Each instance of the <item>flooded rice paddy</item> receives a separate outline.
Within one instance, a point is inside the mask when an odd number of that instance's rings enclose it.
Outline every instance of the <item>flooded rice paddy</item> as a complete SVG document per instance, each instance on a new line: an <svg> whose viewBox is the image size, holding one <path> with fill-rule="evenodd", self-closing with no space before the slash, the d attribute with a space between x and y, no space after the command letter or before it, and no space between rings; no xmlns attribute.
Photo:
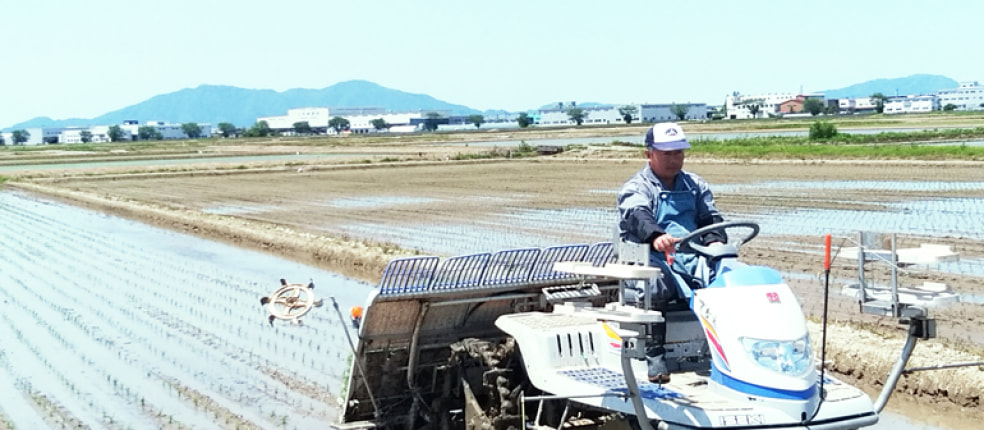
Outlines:
<svg viewBox="0 0 984 430"><path fill-rule="evenodd" d="M524 143L536 145L554 145L558 146L575 145L602 145L609 144L615 141L642 145L644 137L641 133L637 135L610 137L580 137L557 139L538 139L485 141L454 144L460 146L487 146L514 147ZM796 130L776 130L772 131L734 132L686 132L691 142L698 142L702 140L709 140L713 141L765 137L801 137L808 136L808 131ZM926 128L877 128L875 129L843 129L839 132L851 134L908 133L936 129ZM984 140L975 139L961 141L936 143L940 145L956 145L979 146L984 145Z"/></svg>
<svg viewBox="0 0 984 430"><path fill-rule="evenodd" d="M0 316L0 416L15 428L323 428L333 421L349 354L344 332L349 325L340 321L327 296L335 297L343 311L363 302L372 286L290 261L10 192L0 192L0 262L0 296L4 309ZM315 295L325 298L326 306L308 313L301 325L269 324L259 298L275 291L282 277L296 283L316 282Z"/></svg>
<svg viewBox="0 0 984 430"><path fill-rule="evenodd" d="M827 233L850 237L861 231L876 233L984 240L984 197L945 197L954 194L979 193L984 191L984 182L872 181L779 181L759 183L723 184L713 187L720 203L741 196L755 196L762 199L788 199L793 195L808 208L791 210L765 210L760 206L734 206L725 212L728 219L755 221L761 225L763 237L794 235L822 235ZM499 200L492 199L487 204L505 212L499 217L455 225L418 223L387 225L369 222L358 222L342 225L340 229L355 235L370 236L409 248L447 255L452 255L515 247L544 247L559 243L612 241L617 214L613 208L530 209L505 205ZM419 201L395 198L378 197L358 200L359 208L376 209L413 204ZM939 266L944 270L984 277L984 265L972 258L961 262ZM858 193L876 198L880 193L914 195L904 200L885 201L875 198L859 203ZM596 191L614 196L617 189ZM338 205L352 205L351 201L332 201ZM817 208L809 208L811 200L817 204ZM840 204L844 208L829 208Z"/></svg>
<svg viewBox="0 0 984 430"><path fill-rule="evenodd" d="M0 252L0 296L12 310L0 318L0 338L17 340L3 345L0 365L0 413L21 428L50 427L52 422L78 422L89 428L130 427L219 428L226 422L241 423L244 428L320 428L332 420L348 354L343 324L329 308L318 309L304 319L304 326L268 325L257 298L273 291L280 276L299 283L314 278L318 296L337 295L343 310L362 301L372 286L294 263L19 194L0 192L0 238L6 246ZM230 187L251 190L248 198L195 194L205 212L278 220L290 214L301 220L317 219L324 230L388 242L432 254L455 255L501 249L611 240L615 216L613 183L593 184L587 189L602 206L570 203L536 206L525 199L536 188L523 184L507 194L487 195L460 185L442 186L440 194L416 193L418 185L409 186L405 194L391 191L389 183L364 193L367 181L351 180L357 192L345 194L343 178L294 175L305 188L339 189L338 198L288 188L292 182L264 176ZM850 238L860 230L975 241L984 240L982 183L971 181L941 183L928 180L898 181L713 181L719 202L729 219L753 219L764 226L760 241L774 248L803 248L801 243L786 236L831 233ZM160 190L194 189L219 192L213 177L205 187L176 178L147 187L154 198L172 197ZM981 259L968 258L933 269L980 277ZM443 216L453 208L469 206L468 216ZM930 428L905 423L881 428ZM175 194L176 204L186 202L188 195ZM266 198L258 188L265 184L272 193ZM331 210L330 220L316 217ZM806 251L820 253L819 243ZM792 275L811 276L803 270Z"/></svg>
<svg viewBox="0 0 984 430"><path fill-rule="evenodd" d="M70 163L50 163L29 165L29 169L35 171L50 171L83 169L87 170L109 168L129 168L152 167L167 165L181 165L211 163L225 163L236 164L266 162L281 162L308 161L320 158L343 157L350 157L368 154L321 154L298 153L290 154L243 155L214 157L191 157L143 159L74 162ZM25 165L0 165L0 173L5 173L25 170Z"/></svg>
<svg viewBox="0 0 984 430"><path fill-rule="evenodd" d="M348 366L343 330L347 329L328 305L305 316L303 325L268 324L257 299L273 290L279 276L301 283L313 278L318 296L335 296L342 309L361 303L372 286L296 263L16 193L0 192L0 239L6 245L0 249L0 296L6 309L0 318L0 416L15 428L79 427L84 428L322 428L336 418L337 397ZM589 225L604 225L612 213L594 210L568 211L530 211L515 216L541 219L526 223L531 232L550 226L546 219L559 216L580 219L586 237L604 238L606 232ZM464 238L473 238L483 250L495 248L498 231L456 230L458 250ZM887 412L875 429L937 429ZM545 240L527 232L501 242L513 246L524 237L532 247ZM402 241L447 232L447 226L435 226L433 231L408 232ZM407 204L402 199L378 199L373 204ZM421 246L438 247L434 241Z"/></svg>

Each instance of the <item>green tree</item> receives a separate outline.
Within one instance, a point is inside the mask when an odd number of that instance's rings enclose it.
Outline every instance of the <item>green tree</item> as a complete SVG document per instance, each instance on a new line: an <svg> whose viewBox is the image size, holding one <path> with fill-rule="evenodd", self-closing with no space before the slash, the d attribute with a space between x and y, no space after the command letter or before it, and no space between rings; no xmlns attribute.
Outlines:
<svg viewBox="0 0 984 430"><path fill-rule="evenodd" d="M296 134L301 135L306 135L312 133L312 129L308 121L301 121L293 123L293 127Z"/></svg>
<svg viewBox="0 0 984 430"><path fill-rule="evenodd" d="M672 114L676 116L680 121L684 120L689 112L689 108L690 108L689 104L677 104L675 103L670 106L670 110Z"/></svg>
<svg viewBox="0 0 984 430"><path fill-rule="evenodd" d="M376 131L390 128L391 125L386 122L385 119L381 118L376 118L378 119L375 119L370 122L372 126L373 126Z"/></svg>
<svg viewBox="0 0 984 430"><path fill-rule="evenodd" d="M138 138L141 140L152 140L150 139L158 140L162 140L163 136L155 127L151 126L142 126L138 128Z"/></svg>
<svg viewBox="0 0 984 430"><path fill-rule="evenodd" d="M813 116L815 116L822 112L824 108L824 104L822 100L814 97L810 97L803 101L803 110L810 113Z"/></svg>
<svg viewBox="0 0 984 430"><path fill-rule="evenodd" d="M92 138L93 136L90 130L83 130L81 131L80 132L80 138L81 142L85 143L89 143L92 142Z"/></svg>
<svg viewBox="0 0 984 430"><path fill-rule="evenodd" d="M27 142L30 138L30 134L27 130L22 129L18 130L13 130L12 134L13 145L21 145Z"/></svg>
<svg viewBox="0 0 984 430"><path fill-rule="evenodd" d="M348 130L350 126L350 121L344 118L339 116L335 116L329 120L328 125L330 128L334 129L337 134L344 130Z"/></svg>
<svg viewBox="0 0 984 430"><path fill-rule="evenodd" d="M521 112L516 120L519 127L521 128L525 128L529 127L532 123L532 119L528 115L526 112Z"/></svg>
<svg viewBox="0 0 984 430"><path fill-rule="evenodd" d="M1 134L0 136L0 146L5 146L6 144L4 137Z"/></svg>
<svg viewBox="0 0 984 430"><path fill-rule="evenodd" d="M761 109L761 101L752 101L747 103L742 103L749 111L753 118L758 118L758 114Z"/></svg>
<svg viewBox="0 0 984 430"><path fill-rule="evenodd" d="M424 131L437 131L441 116L436 112L430 112L426 114L426 118L424 121Z"/></svg>
<svg viewBox="0 0 984 430"><path fill-rule="evenodd" d="M748 109L753 118L758 118L758 114L761 110L761 106L764 101L763 99L746 99L735 104L738 106L743 106Z"/></svg>
<svg viewBox="0 0 984 430"><path fill-rule="evenodd" d="M876 112L880 114L884 112L885 104L889 98L880 92L876 92L870 96L870 100L871 99L875 106Z"/></svg>
<svg viewBox="0 0 984 430"><path fill-rule="evenodd" d="M195 139L200 137L202 132L202 128L196 123L183 123L181 127L182 131L189 137L187 138Z"/></svg>
<svg viewBox="0 0 984 430"><path fill-rule="evenodd" d="M631 124L634 116L637 112L636 106L626 105L619 108L619 113L623 120L627 124Z"/></svg>
<svg viewBox="0 0 984 430"><path fill-rule="evenodd" d="M267 121L262 120L257 122L244 133L246 137L265 137L270 136L273 132L268 125Z"/></svg>
<svg viewBox="0 0 984 430"><path fill-rule="evenodd" d="M944 111L954 111L957 107L956 105L952 103L948 103L941 109Z"/></svg>
<svg viewBox="0 0 984 430"><path fill-rule="evenodd" d="M824 121L815 121L811 126L809 130L809 140L819 140L831 138L838 134L836 127L834 124Z"/></svg>
<svg viewBox="0 0 984 430"><path fill-rule="evenodd" d="M748 105L748 107L749 111L753 118L758 118L758 113L760 110L760 105L756 104L750 104L752 105Z"/></svg>
<svg viewBox="0 0 984 430"><path fill-rule="evenodd" d="M148 140L152 139L157 140L164 140L164 135L155 127L150 125L146 125L137 129L137 136L142 140Z"/></svg>
<svg viewBox="0 0 984 430"><path fill-rule="evenodd" d="M480 128L481 125L485 122L484 120L484 116L479 114L473 114L468 116L468 121L475 125L476 128Z"/></svg>
<svg viewBox="0 0 984 430"><path fill-rule="evenodd" d="M109 127L107 134L111 142L117 142L123 140L124 134L122 128L118 125L114 125Z"/></svg>
<svg viewBox="0 0 984 430"><path fill-rule="evenodd" d="M236 128L233 124L226 122L222 122L217 125L223 137L227 138L231 136L236 133Z"/></svg>
<svg viewBox="0 0 984 430"><path fill-rule="evenodd" d="M575 107L573 107L565 111L571 121L575 122L578 127L586 120L588 116L588 112L583 109Z"/></svg>

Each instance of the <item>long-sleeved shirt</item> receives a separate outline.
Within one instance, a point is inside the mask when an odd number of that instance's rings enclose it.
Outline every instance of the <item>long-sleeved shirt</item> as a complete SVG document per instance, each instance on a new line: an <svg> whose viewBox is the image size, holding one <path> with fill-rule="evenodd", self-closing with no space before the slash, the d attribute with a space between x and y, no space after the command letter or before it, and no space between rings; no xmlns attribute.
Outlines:
<svg viewBox="0 0 984 430"><path fill-rule="evenodd" d="M667 231L657 223L656 216L659 193L665 191L679 191L696 190L696 224L698 228L724 221L715 205L713 195L707 182L697 174L684 170L678 173L672 190L667 190L647 164L623 185L617 194L617 207L619 214L619 233L621 238L631 242L652 244L653 240ZM723 236L711 233L703 238L704 243L727 240Z"/></svg>

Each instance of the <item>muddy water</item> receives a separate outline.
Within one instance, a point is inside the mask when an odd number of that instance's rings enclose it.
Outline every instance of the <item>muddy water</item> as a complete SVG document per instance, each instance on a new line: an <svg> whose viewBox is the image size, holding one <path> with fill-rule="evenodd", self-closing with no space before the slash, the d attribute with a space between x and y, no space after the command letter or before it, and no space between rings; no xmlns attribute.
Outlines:
<svg viewBox="0 0 984 430"><path fill-rule="evenodd" d="M173 347L184 352L175 356L160 350L158 362L148 360L159 355L145 355L139 366L180 375L188 368L195 377L197 390L212 396L234 413L257 420L290 415L289 428L309 428L331 418L331 412L312 413L312 408L325 408L328 402L305 402L304 387L298 382L310 377L330 386L328 391L336 394L347 351L336 332L340 325L331 308L315 309L301 328L282 325L270 329L260 306L249 304L276 286L275 280L283 276L295 282L315 279L319 294L336 296L343 309L363 301L371 286L276 257L219 244L72 207L4 191L0 199L5 228L0 229L0 239L4 244L21 243L20 250L0 253L4 262L0 275L2 285L25 284L32 290L68 296L79 278L109 274L99 279L128 278L134 271L159 282L139 287L162 293L163 298L183 305L166 309L176 320L192 324L211 314L226 314L197 329L214 332L215 337L191 336ZM69 416L84 417L83 421L98 425L98 415L114 417L137 429L149 424L138 416L129 416L136 400L171 408L166 410L191 425L202 424L205 429L213 414L198 407L198 400L171 396L134 385L139 395L109 389L96 396L92 390L80 393L74 387L92 382L66 374L61 381L43 377L44 367L0 366L1 381L31 381L33 389L65 407ZM296 372L297 382L264 385L265 389L250 389L250 380L268 378L267 374L219 338L237 336L220 328L232 312L241 313L234 326L262 342L282 342L279 347L248 353L268 356L270 362L282 363L284 373ZM295 364L284 356L310 348L310 338L303 336L315 329L330 333L337 341L318 353L325 358L316 365ZM113 341L134 352L156 334L149 322L132 321ZM137 302L142 294L129 295L127 299L116 303L113 295L96 288L90 292L106 301L101 304L115 314L133 307L138 311L129 315L140 320L153 309L153 304ZM99 357L101 348L97 343L75 338L34 347L54 351L68 347L72 354ZM42 284L36 283L47 262L68 261L72 259L83 261L87 269L62 274L62 278L47 274ZM181 289L182 285L169 285L168 280L201 278L199 305L168 292ZM19 427L29 428L42 421L27 409L7 410L13 403L4 401L0 410ZM937 429L888 412L876 429ZM91 362L88 371L102 372L114 381L126 374L127 366L112 367L109 359ZM0 321L12 330L27 333L37 330L36 322L26 318ZM206 290L216 281L243 286L242 292L232 295ZM24 383L14 387L0 386L0 391L25 403ZM32 268L25 260L37 260L36 272L14 272L11 267ZM85 309L84 303L64 304L55 309ZM190 336L174 333L149 343L170 344L169 336ZM235 303L235 310L223 307L223 300ZM8 352L8 362L17 362L17 357ZM102 285L111 291L119 286ZM8 339L4 351L12 350ZM233 374L222 369L237 368ZM295 411L306 407L305 415ZM58 244L82 245L73 248Z"/></svg>

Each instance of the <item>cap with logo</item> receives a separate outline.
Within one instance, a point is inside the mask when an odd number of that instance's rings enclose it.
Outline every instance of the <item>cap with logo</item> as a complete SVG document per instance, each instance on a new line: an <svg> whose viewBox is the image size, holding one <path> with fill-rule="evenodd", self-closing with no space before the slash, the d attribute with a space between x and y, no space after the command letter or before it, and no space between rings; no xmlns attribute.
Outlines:
<svg viewBox="0 0 984 430"><path fill-rule="evenodd" d="M645 143L647 148L663 151L671 151L688 149L692 147L688 142L682 129L677 123L660 123L652 126L647 132L645 138Z"/></svg>

